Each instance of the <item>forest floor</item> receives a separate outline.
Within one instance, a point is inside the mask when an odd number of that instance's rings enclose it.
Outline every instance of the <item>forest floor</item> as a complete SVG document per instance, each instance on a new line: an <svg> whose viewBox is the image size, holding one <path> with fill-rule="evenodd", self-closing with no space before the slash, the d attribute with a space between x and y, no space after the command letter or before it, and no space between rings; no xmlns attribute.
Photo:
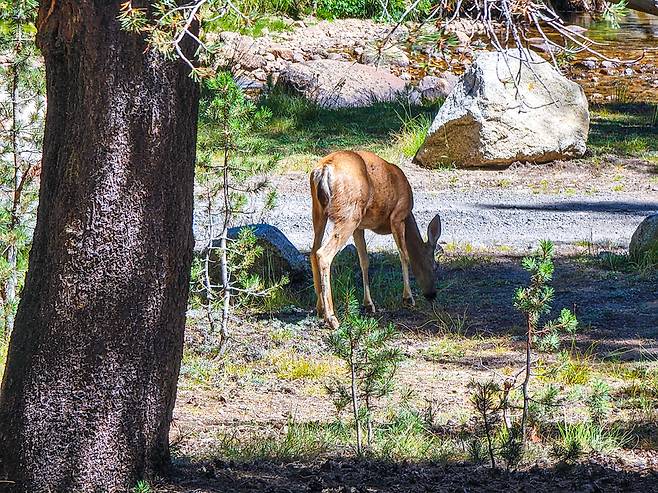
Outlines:
<svg viewBox="0 0 658 493"><path fill-rule="evenodd" d="M343 362L332 355L326 340L329 330L315 317L312 285L292 286L266 307L256 303L236 311L227 353L217 357L207 343L202 313L191 310L172 437L176 467L174 479L159 485L157 491L196 492L268 492L575 491L655 491L658 475L658 272L654 266L634 263L624 252L632 233L643 217L658 210L658 141L650 106L612 105L595 109L588 157L578 161L535 166L519 164L503 170L424 170L401 160L414 189L419 222L423 227L439 211L444 225L438 300L432 306L418 296L415 308L401 307L401 276L396 253L387 238L370 236L371 286L380 324L392 323L400 333L396 345L405 355L395 379L396 392L378 402L374 443L365 459L356 458L350 416L338 412L326 388L348 376ZM561 351L537 354L531 392L537 398L555 390L557 402L533 425L532 442L519 467L492 469L475 444L482 443L481 427L471 401L471 381L510 381L524 364L524 318L513 306L514 289L529 282L520 259L544 237L557 243L552 318L563 308L573 309L581 325L575 337L563 339ZM402 122L380 116L372 126L372 114L323 113L304 116L275 108L272 129L254 138L266 143L262 154L287 146L291 149L272 178L280 202L265 220L277 226L304 252L312 241L306 173L320 155L340 147L370 149L400 163ZM336 259L334 273L335 296L340 301L349 285L361 294L360 275L354 251L346 248ZM606 388L611 402L601 425L592 422L592 399L600 385ZM580 448L573 458L560 453L576 440Z"/></svg>

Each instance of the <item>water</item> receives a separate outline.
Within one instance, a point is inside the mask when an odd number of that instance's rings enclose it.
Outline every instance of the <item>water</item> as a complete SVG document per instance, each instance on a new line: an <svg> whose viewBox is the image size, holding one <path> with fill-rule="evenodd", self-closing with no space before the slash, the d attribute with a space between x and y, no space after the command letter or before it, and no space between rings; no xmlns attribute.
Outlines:
<svg viewBox="0 0 658 493"><path fill-rule="evenodd" d="M589 30L584 34L594 41L602 44L592 47L606 57L624 62L637 61L633 63L611 63L604 62L589 53L581 52L566 70L571 77L583 85L590 100L594 102L617 102L621 103L640 102L658 103L658 17L630 10L628 14L619 20L620 27L615 29L608 22L594 19L587 14L564 14L565 23L579 25Z"/></svg>

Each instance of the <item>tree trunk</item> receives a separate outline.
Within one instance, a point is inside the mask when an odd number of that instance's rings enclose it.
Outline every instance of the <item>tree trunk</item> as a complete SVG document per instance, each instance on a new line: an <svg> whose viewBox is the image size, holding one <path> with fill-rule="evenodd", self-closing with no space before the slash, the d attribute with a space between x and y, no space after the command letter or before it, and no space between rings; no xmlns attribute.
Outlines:
<svg viewBox="0 0 658 493"><path fill-rule="evenodd" d="M181 358L192 249L192 212L198 89L183 63L167 61L144 43L141 36L121 31L117 18L121 0L41 0L38 41L45 58L48 103L44 140L39 208L28 273L13 332L0 398L0 465L6 479L14 482L16 492L113 492L128 490L140 478L149 478L164 471L169 461L168 437Z"/></svg>

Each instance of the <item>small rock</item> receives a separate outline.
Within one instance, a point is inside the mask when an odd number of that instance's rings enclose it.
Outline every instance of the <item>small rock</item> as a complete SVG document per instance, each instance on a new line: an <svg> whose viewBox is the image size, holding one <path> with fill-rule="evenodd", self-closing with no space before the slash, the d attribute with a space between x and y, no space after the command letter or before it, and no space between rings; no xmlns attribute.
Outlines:
<svg viewBox="0 0 658 493"><path fill-rule="evenodd" d="M337 60L327 59L288 64L281 72L280 83L325 107L364 107L369 106L376 102L392 101L405 94L406 89L405 82L388 71L357 63Z"/></svg>
<svg viewBox="0 0 658 493"><path fill-rule="evenodd" d="M580 62L581 66L582 64L585 68L590 69L594 69L597 67L597 63L596 60L592 59L585 59Z"/></svg>
<svg viewBox="0 0 658 493"><path fill-rule="evenodd" d="M455 86L459 78L450 72L445 72L440 76L425 76L419 83L417 87L421 94L423 99L430 102L446 98Z"/></svg>
<svg viewBox="0 0 658 493"><path fill-rule="evenodd" d="M247 76L245 75L239 75L235 80L236 84L243 90L262 90L266 88L266 84L263 82Z"/></svg>
<svg viewBox="0 0 658 493"><path fill-rule="evenodd" d="M658 214L654 214L645 218L636 229L632 236L629 247L629 253L634 257L639 258L647 255L653 261L658 261Z"/></svg>
<svg viewBox="0 0 658 493"><path fill-rule="evenodd" d="M254 54L247 52L242 52L233 59L240 64L242 68L249 70L259 69L264 66L266 62L265 58L259 55Z"/></svg>
<svg viewBox="0 0 658 493"><path fill-rule="evenodd" d="M457 38L461 46L466 46L470 43L471 37L467 32L460 30L458 30L454 32L454 33Z"/></svg>
<svg viewBox="0 0 658 493"><path fill-rule="evenodd" d="M267 74L264 69L258 69L252 72L252 76L256 79L262 81L268 80L267 79Z"/></svg>
<svg viewBox="0 0 658 493"><path fill-rule="evenodd" d="M257 244L262 247L264 251L254 264L252 268L253 272L260 275L266 274L272 275L276 278L287 276L293 281L306 281L310 274L310 265L306 257L300 253L297 249L278 228L267 224L253 224L240 227L230 228L228 232L228 237L235 240L244 228L251 228L257 240ZM219 247L219 240L214 240L213 247ZM214 272L210 275L215 279L218 273ZM219 264L213 263L218 271Z"/></svg>
<svg viewBox="0 0 658 493"><path fill-rule="evenodd" d="M283 60L292 61L293 59L293 51L285 47L278 45L274 45L270 47L270 51L275 57L285 59Z"/></svg>

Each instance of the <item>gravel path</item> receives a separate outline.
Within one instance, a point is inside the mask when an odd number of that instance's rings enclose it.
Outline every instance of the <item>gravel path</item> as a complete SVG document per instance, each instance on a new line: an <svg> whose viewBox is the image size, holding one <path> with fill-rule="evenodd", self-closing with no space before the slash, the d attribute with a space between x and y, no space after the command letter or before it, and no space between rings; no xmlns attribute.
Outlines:
<svg viewBox="0 0 658 493"><path fill-rule="evenodd" d="M569 244L586 240L602 246L626 247L636 227L647 215L658 212L658 193L653 200L641 194L633 194L609 196L579 195L566 197L558 195L541 195L525 192L478 189L473 191L416 191L414 212L420 228L425 228L436 212L441 214L443 225L441 242L467 244L477 247L489 247L504 246L516 251L522 251L534 248L540 239L550 238L557 244ZM301 250L309 250L312 242L311 204L305 181L299 184L299 193L289 193L267 217L267 221L279 228ZM390 235L383 236L367 231L366 238L371 249L394 249L395 245Z"/></svg>
<svg viewBox="0 0 658 493"><path fill-rule="evenodd" d="M423 232L434 215L440 212L443 225L442 243L454 243L489 249L501 247L508 251L524 252L535 247L540 239L550 239L564 248L577 242L589 241L603 248L626 247L634 231L643 218L658 211L658 181L654 164L630 161L610 166L604 171L582 162L557 163L553 165L512 167L504 170L454 170L446 172L431 171L408 164L402 166L413 188L415 201L414 213ZM272 184L278 191L277 206L263 217L252 218L246 222L267 222L277 227L302 251L309 251L312 241L311 202L308 188L308 173L290 172L272 177ZM392 237L366 232L366 239L371 250L396 249ZM613 191L621 182L623 176L624 192ZM203 233L197 228L197 239Z"/></svg>

